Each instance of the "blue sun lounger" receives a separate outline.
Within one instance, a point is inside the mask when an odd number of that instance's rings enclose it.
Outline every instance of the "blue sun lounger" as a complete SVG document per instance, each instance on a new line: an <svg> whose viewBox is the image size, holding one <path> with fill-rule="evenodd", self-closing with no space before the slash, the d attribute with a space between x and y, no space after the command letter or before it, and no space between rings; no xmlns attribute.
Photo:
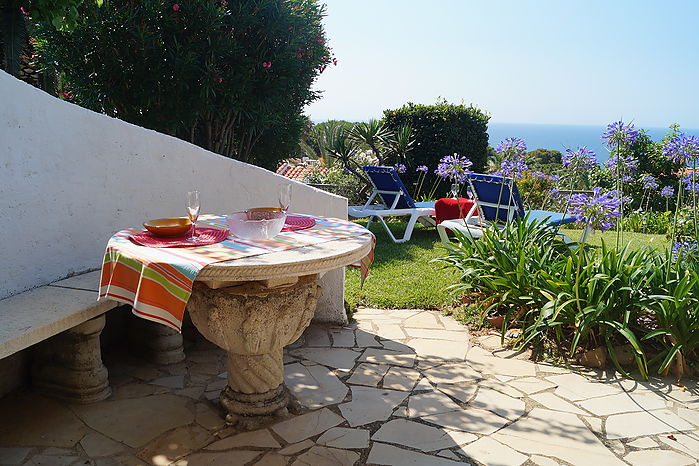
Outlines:
<svg viewBox="0 0 699 466"><path fill-rule="evenodd" d="M528 222L543 221L550 227L555 227L577 221L574 217L562 213L540 210L525 210L516 183L513 179L494 175L478 174L469 174L468 179L468 186L476 201L478 217L475 217L476 208L472 210L464 219L444 221L437 227L440 237L445 244L449 241L446 230L459 230L476 238L482 236L482 228L498 222L508 222L518 218L527 218ZM566 242L572 242L565 234L559 233Z"/></svg>
<svg viewBox="0 0 699 466"><path fill-rule="evenodd" d="M410 240L415 225L417 221L429 226L434 226L436 221L431 217L435 215L434 202L414 202L410 196L406 187L393 167L371 166L361 167L372 183L373 189L369 198L363 206L348 206L348 215L357 218L368 217L367 229L373 220L378 219L383 225L387 233L394 243L402 243ZM409 216L408 223L402 238L397 239L383 218L392 216Z"/></svg>

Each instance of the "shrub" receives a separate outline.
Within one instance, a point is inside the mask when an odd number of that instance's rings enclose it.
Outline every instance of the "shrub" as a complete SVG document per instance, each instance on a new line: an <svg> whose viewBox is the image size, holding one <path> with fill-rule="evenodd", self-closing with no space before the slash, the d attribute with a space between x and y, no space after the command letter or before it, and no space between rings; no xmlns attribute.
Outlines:
<svg viewBox="0 0 699 466"><path fill-rule="evenodd" d="M526 219L509 222L501 228L486 229L479 240L455 231L457 242L448 246L448 255L442 260L460 271L460 283L451 288L458 292L470 291L470 296L481 296L479 305L484 315L493 310L505 315L504 328L514 325L523 330L514 343L519 346L532 345L537 347L550 339L572 356L585 350L601 346L607 348L610 358L620 371L625 371L616 359L616 347L629 344L641 375L646 378L650 368L663 373L674 367L678 376L691 370L699 344L699 260L692 256L674 260L670 252L660 252L650 249L608 248L604 243L600 249L584 244L564 245L557 239L555 230L536 222L528 223Z"/></svg>
<svg viewBox="0 0 699 466"><path fill-rule="evenodd" d="M89 108L153 129L185 139L215 152L248 162L263 161L266 166L274 166L277 159L285 156L297 145L303 123L302 108L320 96L310 88L315 78L333 60L326 45L322 24L323 8L314 0L243 0L235 2L200 0L146 0L138 2L127 0L109 0L98 9L82 11L82 19L70 35L47 25L39 29L39 52L45 64L55 68L70 86L76 102Z"/></svg>
<svg viewBox="0 0 699 466"><path fill-rule="evenodd" d="M487 126L489 117L474 106L457 105L449 104L444 100L434 105L421 105L409 103L397 110L384 110L385 125L394 132L403 126L411 127L416 141L407 158L407 163L410 169L406 174L404 181L411 184L416 182L417 178L414 168L420 165L424 165L430 168L430 176L425 183L429 185L435 180L433 172L442 157L457 153L470 159L473 163L473 172L484 172L488 151L488 141Z"/></svg>

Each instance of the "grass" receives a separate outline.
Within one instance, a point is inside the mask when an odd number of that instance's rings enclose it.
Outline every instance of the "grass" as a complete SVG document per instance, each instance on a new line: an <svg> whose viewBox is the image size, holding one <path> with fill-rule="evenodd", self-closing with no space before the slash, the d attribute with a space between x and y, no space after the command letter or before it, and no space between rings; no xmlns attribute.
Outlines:
<svg viewBox="0 0 699 466"><path fill-rule="evenodd" d="M669 242L664 234L651 234L628 232L624 232L622 238L623 243L630 243L631 249L638 249L642 247L649 246L655 249L660 249L668 246ZM595 246L601 246L603 240L607 246L615 246L616 242L617 234L615 230L611 230L604 232L596 232L588 236L588 243ZM583 230L569 229L561 228L561 231L570 237L574 241L579 241Z"/></svg>
<svg viewBox="0 0 699 466"><path fill-rule="evenodd" d="M361 290L358 270L347 268L345 298L352 311L358 306L392 309L414 308L429 309L440 309L455 300L445 288L457 281L458 277L455 271L431 260L445 255L445 251L434 228L426 228L419 224L415 227L411 240L402 244L394 244L390 239L380 224L372 224L370 229L376 236L375 261L371 267L369 276ZM397 237L402 236L405 226L405 222L395 222L390 224ZM363 225L367 222L356 222Z"/></svg>
<svg viewBox="0 0 699 466"><path fill-rule="evenodd" d="M376 236L375 260L370 270L370 274L361 290L359 273L357 269L347 268L345 296L350 313L359 306L390 309L416 308L427 309L442 309L456 302L456 298L446 288L459 280L455 270L444 267L441 263L431 262L434 258L442 257L445 253L435 229L417 225L409 242L401 244L394 244L387 235L380 224L372 224L370 229ZM624 242L630 242L634 249L649 245L656 248L666 247L668 242L664 235L654 234L630 233L626 232L623 236ZM607 245L614 245L616 241L616 231L592 234L587 241L591 244L599 246L603 239ZM402 236L406 223L397 221L390 224L397 237ZM572 240L580 239L581 230L563 230ZM367 223L359 221L363 226Z"/></svg>

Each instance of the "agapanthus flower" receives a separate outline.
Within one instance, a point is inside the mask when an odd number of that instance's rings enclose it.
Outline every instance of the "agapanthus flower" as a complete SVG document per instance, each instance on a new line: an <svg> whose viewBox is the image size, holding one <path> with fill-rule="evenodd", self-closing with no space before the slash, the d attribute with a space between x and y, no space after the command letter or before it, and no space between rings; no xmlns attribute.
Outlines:
<svg viewBox="0 0 699 466"><path fill-rule="evenodd" d="M622 216L622 200L619 192L615 190L605 192L599 187L593 187L591 196L584 194L576 194L570 197L568 213L577 219L577 223L583 223L593 229L597 230L606 231L614 226L614 220Z"/></svg>
<svg viewBox="0 0 699 466"><path fill-rule="evenodd" d="M597 160L595 152L589 149L585 145L575 150L567 149L565 154L562 155L562 164L572 170L589 170L595 168L597 165Z"/></svg>
<svg viewBox="0 0 699 466"><path fill-rule="evenodd" d="M666 186L661 189L660 195L666 198L670 198L674 196L675 192L674 188L671 186Z"/></svg>
<svg viewBox="0 0 699 466"><path fill-rule="evenodd" d="M540 171L534 171L530 174L533 178L541 180L545 180L549 179L548 175Z"/></svg>
<svg viewBox="0 0 699 466"><path fill-rule="evenodd" d="M498 176L509 177L514 179L518 179L522 178L523 172L528 170L528 166L523 159L513 159L509 160L505 160L501 163L500 170L494 174Z"/></svg>
<svg viewBox="0 0 699 466"><path fill-rule="evenodd" d="M417 165L416 171L424 173L427 173L428 171L428 167L424 165L419 165L418 167Z"/></svg>
<svg viewBox="0 0 699 466"><path fill-rule="evenodd" d="M656 190L659 186L656 179L651 175L646 175L640 178L640 180L643 185L643 189L650 190Z"/></svg>
<svg viewBox="0 0 699 466"><path fill-rule="evenodd" d="M560 181L560 179L561 179L559 175L552 175L548 177L550 181L555 183Z"/></svg>
<svg viewBox="0 0 699 466"><path fill-rule="evenodd" d="M406 173L407 169L407 167L403 164L398 163L394 165L394 169L400 174L402 174Z"/></svg>
<svg viewBox="0 0 699 466"><path fill-rule="evenodd" d="M633 179L631 175L638 169L638 160L632 156L614 153L605 163L605 166L611 171L614 176L619 176L623 182L629 182Z"/></svg>
<svg viewBox="0 0 699 466"><path fill-rule="evenodd" d="M692 176L685 176L687 177L683 177L681 181L684 185L685 190L691 193L695 194L699 194L699 178L698 178L694 180L693 181Z"/></svg>
<svg viewBox="0 0 699 466"><path fill-rule="evenodd" d="M452 155L443 157L440 161L434 173L444 179L449 179L453 182L463 184L466 180L469 174L473 172L469 169L473 164L468 158L463 157L456 153Z"/></svg>
<svg viewBox="0 0 699 466"><path fill-rule="evenodd" d="M698 161L699 159L699 139L695 136L688 136L684 133L680 133L672 138L665 146L663 149L663 153L666 157L674 162L684 165L689 162Z"/></svg>
<svg viewBox="0 0 699 466"><path fill-rule="evenodd" d="M561 196L561 193L559 189L554 187L555 188L551 188L548 192L548 195L552 198L556 198Z"/></svg>
<svg viewBox="0 0 699 466"><path fill-rule="evenodd" d="M633 124L624 124L623 121L618 121L612 123L607 126L607 130L602 135L605 144L609 149L622 148L628 148L639 138L639 131L635 128Z"/></svg>
<svg viewBox="0 0 699 466"><path fill-rule="evenodd" d="M505 138L495 149L496 151L504 156L505 159L522 159L526 155L527 147L525 141L519 138Z"/></svg>
<svg viewBox="0 0 699 466"><path fill-rule="evenodd" d="M673 245L672 252L673 259L677 260L678 258L683 259L693 256L699 256L699 244L695 241L678 241Z"/></svg>

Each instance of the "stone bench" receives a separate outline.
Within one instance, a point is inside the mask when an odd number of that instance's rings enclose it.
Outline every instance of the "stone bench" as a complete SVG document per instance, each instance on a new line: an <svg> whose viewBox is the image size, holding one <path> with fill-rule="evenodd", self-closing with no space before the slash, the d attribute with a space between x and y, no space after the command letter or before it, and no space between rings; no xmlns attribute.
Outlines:
<svg viewBox="0 0 699 466"><path fill-rule="evenodd" d="M51 396L82 403L102 400L110 395L106 368L102 365L99 337L105 323L105 313L120 304L110 300L97 301L97 288L99 281L99 272L95 271L65 279L0 300L0 360L35 344L32 377L34 385Z"/></svg>

